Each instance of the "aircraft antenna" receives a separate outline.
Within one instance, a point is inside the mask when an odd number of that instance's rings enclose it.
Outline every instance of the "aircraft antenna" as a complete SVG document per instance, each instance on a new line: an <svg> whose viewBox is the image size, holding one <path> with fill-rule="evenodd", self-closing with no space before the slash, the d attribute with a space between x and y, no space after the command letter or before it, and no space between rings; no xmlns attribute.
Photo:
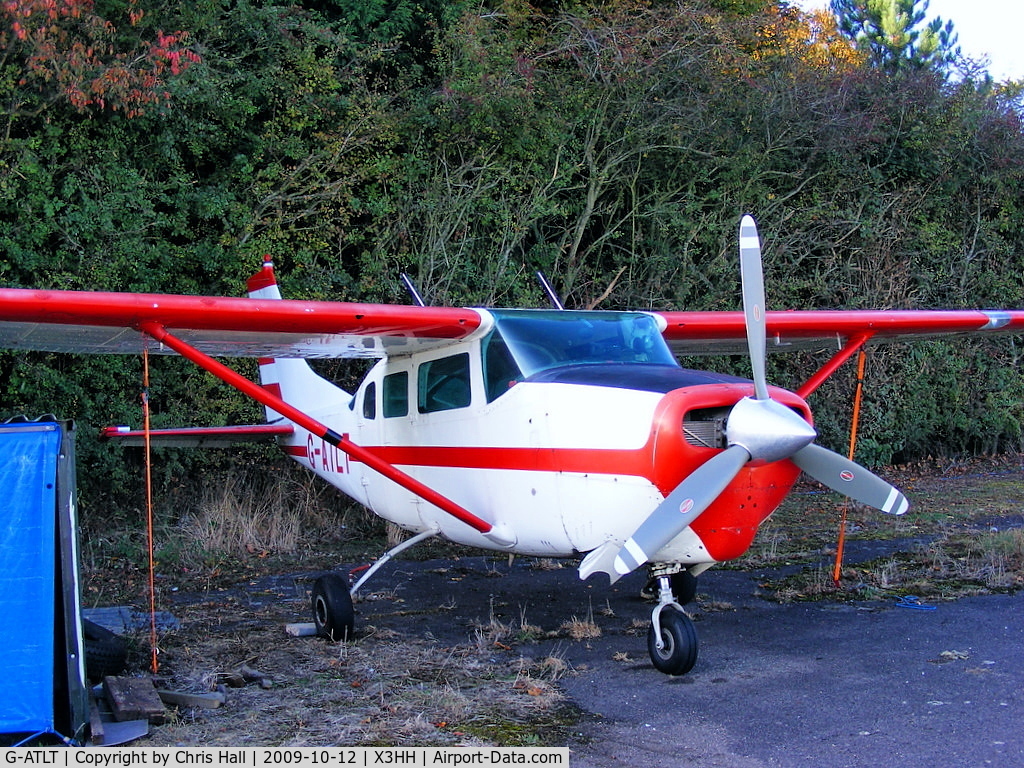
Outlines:
<svg viewBox="0 0 1024 768"><path fill-rule="evenodd" d="M424 307L426 305L411 278L404 272L400 274L400 279L415 304L420 307Z"/></svg>
<svg viewBox="0 0 1024 768"><path fill-rule="evenodd" d="M541 286L548 298L554 308L558 310L565 310L560 298L542 271L537 270L535 274Z"/></svg>

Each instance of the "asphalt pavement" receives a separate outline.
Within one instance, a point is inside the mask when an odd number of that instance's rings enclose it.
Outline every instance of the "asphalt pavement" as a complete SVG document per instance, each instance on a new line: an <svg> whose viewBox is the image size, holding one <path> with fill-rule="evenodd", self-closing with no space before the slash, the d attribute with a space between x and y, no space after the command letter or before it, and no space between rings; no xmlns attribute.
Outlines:
<svg viewBox="0 0 1024 768"><path fill-rule="evenodd" d="M654 670L647 655L644 622L652 607L638 598L642 578L634 574L611 587L600 576L581 583L573 568L546 569L525 558L510 565L501 558L471 557L451 562L399 564L377 584L396 590L407 607L417 601L452 601L448 630L429 627L430 633L465 638L467 624L495 619L513 623L524 620L548 630L573 617L591 619L603 630L598 638L580 641L562 637L516 648L524 654L558 654L572 669L558 684L583 714L572 743L572 768L610 768L627 765L816 768L973 766L1024 767L1024 594L999 594L935 603L919 608L898 606L895 601L852 604L832 602L777 604L760 597L758 585L769 573L713 570L700 577L696 607L700 652L692 672L672 678Z"/></svg>
<svg viewBox="0 0 1024 768"><path fill-rule="evenodd" d="M644 657L631 665L595 662L586 672L562 681L565 692L582 708L600 717L584 729L591 741L576 752L575 768L598 768L641 764L755 767L767 766L832 768L887 765L905 768L944 766L1024 766L1024 595L993 595L935 604L933 610L898 607L895 603L870 606L831 603L775 604L753 596L757 579L742 572L707 573L700 590L715 600L731 602L735 610L708 614L697 625L701 646L697 665L689 675L673 679L656 673Z"/></svg>

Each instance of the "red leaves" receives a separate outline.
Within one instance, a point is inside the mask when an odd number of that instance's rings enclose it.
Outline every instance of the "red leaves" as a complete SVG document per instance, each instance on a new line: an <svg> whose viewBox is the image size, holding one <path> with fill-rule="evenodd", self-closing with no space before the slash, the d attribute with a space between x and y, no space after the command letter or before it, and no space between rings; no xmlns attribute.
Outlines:
<svg viewBox="0 0 1024 768"><path fill-rule="evenodd" d="M149 53L157 69L170 69L171 75L178 75L193 63L199 63L202 59L193 51L183 47L187 42L187 33L179 31L168 35L158 30L156 43L150 46Z"/></svg>
<svg viewBox="0 0 1024 768"><path fill-rule="evenodd" d="M20 57L24 69L18 85L32 86L49 102L65 99L80 113L91 109L122 111L129 117L139 116L146 107L165 102L170 98L165 86L166 78L177 76L202 59L191 47L188 32L157 32L155 42L139 39L136 49L118 49L117 29L113 23L96 15L92 0L4 0L0 6L0 46ZM128 23L132 28L139 24L145 13L129 2Z"/></svg>

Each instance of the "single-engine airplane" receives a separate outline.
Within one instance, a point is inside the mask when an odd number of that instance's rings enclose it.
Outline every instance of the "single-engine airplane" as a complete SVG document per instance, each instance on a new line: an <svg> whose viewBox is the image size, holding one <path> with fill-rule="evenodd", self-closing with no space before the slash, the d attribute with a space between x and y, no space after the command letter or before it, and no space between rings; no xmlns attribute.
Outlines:
<svg viewBox="0 0 1024 768"><path fill-rule="evenodd" d="M196 441L270 434L290 456L377 514L414 534L384 555L352 588L340 574L321 577L313 587L313 614L319 633L337 639L353 632L353 594L379 565L405 548L434 535L473 547L545 557L583 557L578 575L608 574L612 582L646 564L658 597L647 640L654 667L673 676L691 670L697 658L696 632L682 605L692 599L697 576L714 564L740 557L802 472L859 502L898 516L909 506L903 494L868 470L817 444L806 397L867 343L918 335L1024 331L1024 311L765 311L760 243L753 218L744 215L739 230L743 312L649 312L579 311L556 309L472 309L282 300L270 262L248 281L248 298L0 289L0 344L8 348L83 353L178 353L265 406L266 425L156 431L152 435ZM779 348L836 343L833 356L795 392L769 386L765 378L767 340ZM673 352L734 351L738 346L749 351L752 380L680 367ZM303 357L379 358L353 394L316 375ZM260 384L245 378L214 358L228 356L259 357Z"/></svg>

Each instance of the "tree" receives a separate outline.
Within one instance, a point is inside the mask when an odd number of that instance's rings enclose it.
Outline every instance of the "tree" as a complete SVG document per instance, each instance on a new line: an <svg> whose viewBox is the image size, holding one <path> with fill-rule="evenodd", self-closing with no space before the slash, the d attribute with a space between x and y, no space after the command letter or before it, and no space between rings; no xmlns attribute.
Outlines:
<svg viewBox="0 0 1024 768"><path fill-rule="evenodd" d="M151 40L135 38L131 46L124 45L114 24L96 13L92 0L9 0L0 6L0 118L6 118L5 138L11 138L14 121L20 117L36 115L55 103L66 100L76 111L101 110L123 111L128 117L140 116L147 106L157 105L169 99L165 81L200 61L199 55L189 48L188 33L156 30ZM128 4L128 25L136 27L145 15L134 0Z"/></svg>
<svg viewBox="0 0 1024 768"><path fill-rule="evenodd" d="M911 70L930 69L941 73L961 55L952 22L937 17L921 27L927 16L929 0L831 0L831 9L836 16L841 31L866 53L871 64L893 74Z"/></svg>
<svg viewBox="0 0 1024 768"><path fill-rule="evenodd" d="M217 0L0 0L0 284L38 287L218 294L239 293L243 278L271 253L289 297L368 301L401 301L396 276L409 271L431 304L529 306L545 301L529 273L542 268L571 307L737 309L735 224L741 212L754 211L763 223L769 302L779 308L1020 306L1024 301L1024 114L1020 90L962 79L952 84L923 65L894 77L828 13L811 15L760 0L379 0L320 0L223 3ZM873 380L892 386L878 395L866 461L1006 445L1018 439L1024 419L1024 385L1011 339L960 350L938 342L922 358L902 351L875 354ZM139 361L112 357L71 362L64 356L0 352L0 412L33 415L56 409L79 424L83 498L122 505L130 484L106 482L124 467L91 437L94 426L138 420ZM152 363L154 425L244 423L258 417L258 408L167 356ZM816 394L816 427L839 445L849 423L842 411L850 384L837 377L835 395ZM212 469L210 453L165 459L164 491ZM796 385L818 361L777 354L771 361L773 383ZM966 427L936 403L985 403ZM912 31L923 23L918 2L891 4ZM928 49L922 30L908 45L917 62ZM711 364L744 375L745 359ZM846 0L842 7L867 9L879 0ZM959 377L946 375L948 358L957 360Z"/></svg>

